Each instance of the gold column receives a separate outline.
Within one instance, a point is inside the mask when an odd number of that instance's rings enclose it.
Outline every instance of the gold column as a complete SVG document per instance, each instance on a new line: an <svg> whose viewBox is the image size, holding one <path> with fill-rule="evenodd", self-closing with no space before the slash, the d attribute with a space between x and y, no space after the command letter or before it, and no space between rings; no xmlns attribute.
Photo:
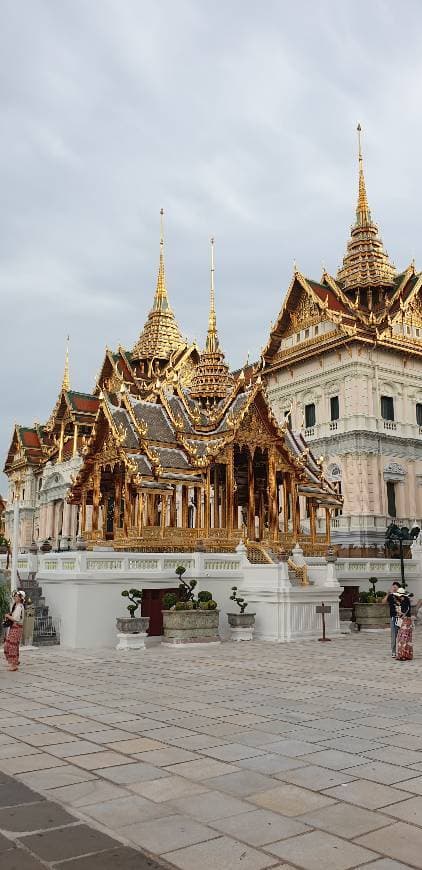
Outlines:
<svg viewBox="0 0 422 870"><path fill-rule="evenodd" d="M177 520L176 497L176 485L173 486L172 494L170 498L170 527L177 527Z"/></svg>
<svg viewBox="0 0 422 870"><path fill-rule="evenodd" d="M138 496L138 530L141 535L142 533L144 521L144 495L139 489Z"/></svg>
<svg viewBox="0 0 422 870"><path fill-rule="evenodd" d="M76 423L74 424L73 441L73 448L72 453L73 457L76 457L77 453L78 432L78 424Z"/></svg>
<svg viewBox="0 0 422 870"><path fill-rule="evenodd" d="M188 526L188 488L186 484L182 484L182 528L187 530Z"/></svg>
<svg viewBox="0 0 422 870"><path fill-rule="evenodd" d="M113 538L115 535L117 530L120 526L120 520L121 498L122 488L121 473L119 469L118 475L115 480L114 512L113 525Z"/></svg>
<svg viewBox="0 0 422 870"><path fill-rule="evenodd" d="M316 542L316 523L315 508L315 504L313 500L309 500L310 524L310 531L312 544Z"/></svg>
<svg viewBox="0 0 422 870"><path fill-rule="evenodd" d="M219 528L219 492L218 471L218 467L215 463L213 470L213 491L214 495L213 508L213 525L215 529Z"/></svg>
<svg viewBox="0 0 422 870"><path fill-rule="evenodd" d="M208 467L207 471L206 486L204 497L204 512L205 514L204 521L205 534L208 538L210 529L210 470Z"/></svg>
<svg viewBox="0 0 422 870"><path fill-rule="evenodd" d="M326 525L325 536L325 540L328 545L330 543L331 521L331 512L329 507L325 507Z"/></svg>
<svg viewBox="0 0 422 870"><path fill-rule="evenodd" d="M60 432L59 447L58 462L62 462L63 458L64 435L64 424L62 420Z"/></svg>
<svg viewBox="0 0 422 870"><path fill-rule="evenodd" d="M228 532L233 531L234 519L234 452L233 447L230 447L228 460L226 468L226 523Z"/></svg>
<svg viewBox="0 0 422 870"><path fill-rule="evenodd" d="M167 505L167 495L162 495L161 500L161 522L160 535L163 539L165 532L166 527Z"/></svg>
<svg viewBox="0 0 422 870"><path fill-rule="evenodd" d="M96 468L92 476L93 484L93 494L92 499L93 499L92 522L92 531L97 533L98 529L99 512L100 492L101 472L101 468Z"/></svg>
<svg viewBox="0 0 422 870"><path fill-rule="evenodd" d="M195 528L197 529L201 528L201 487L196 485L195 490L195 502L196 506L195 523Z"/></svg>
<svg viewBox="0 0 422 870"><path fill-rule="evenodd" d="M226 529L227 527L227 464L221 466L221 468L224 469L224 481L221 487L221 528Z"/></svg>
<svg viewBox="0 0 422 870"><path fill-rule="evenodd" d="M276 451L272 446L269 451L268 460L268 497L269 503L268 507L269 523L269 531L270 537L275 541L278 537L278 522L277 499L276 463Z"/></svg>
<svg viewBox="0 0 422 870"><path fill-rule="evenodd" d="M125 538L128 534L128 531L130 519L130 486L125 472L125 477L123 485L124 513L123 520L123 530Z"/></svg>
<svg viewBox="0 0 422 870"><path fill-rule="evenodd" d="M248 520L248 526L247 533L250 540L255 540L255 500L254 483L253 460L251 453L248 451L248 512L247 516Z"/></svg>
<svg viewBox="0 0 422 870"><path fill-rule="evenodd" d="M86 506L87 494L86 490L83 490L81 500L81 521L80 534L83 535L85 531L86 525Z"/></svg>
<svg viewBox="0 0 422 870"><path fill-rule="evenodd" d="M289 530L289 495L288 486L289 480L286 472L283 472L283 512L284 534L287 535Z"/></svg>

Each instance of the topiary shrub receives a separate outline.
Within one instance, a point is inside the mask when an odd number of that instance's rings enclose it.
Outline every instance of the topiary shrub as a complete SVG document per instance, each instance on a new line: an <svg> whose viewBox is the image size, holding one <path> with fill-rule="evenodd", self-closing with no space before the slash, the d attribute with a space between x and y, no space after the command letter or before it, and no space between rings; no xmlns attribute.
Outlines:
<svg viewBox="0 0 422 870"><path fill-rule="evenodd" d="M129 599L132 603L127 606L131 618L135 618L135 614L141 603L142 599L142 591L133 588L131 589L122 591L121 595Z"/></svg>
<svg viewBox="0 0 422 870"><path fill-rule="evenodd" d="M236 595L238 587L234 586L232 589L232 595L230 596L230 600L234 601L240 609L240 613L243 614L248 604L243 597Z"/></svg>
<svg viewBox="0 0 422 870"><path fill-rule="evenodd" d="M200 604L203 603L208 602L212 600L212 594L208 591L203 590L198 593L197 597Z"/></svg>
<svg viewBox="0 0 422 870"><path fill-rule="evenodd" d="M178 601L178 597L176 593L172 592L168 592L163 596L162 603L162 609L167 610L173 609Z"/></svg>

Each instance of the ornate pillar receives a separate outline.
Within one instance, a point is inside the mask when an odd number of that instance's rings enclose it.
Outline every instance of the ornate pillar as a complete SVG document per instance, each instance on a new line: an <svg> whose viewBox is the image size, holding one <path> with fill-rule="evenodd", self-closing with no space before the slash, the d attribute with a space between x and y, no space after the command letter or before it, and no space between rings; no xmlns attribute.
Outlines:
<svg viewBox="0 0 422 870"><path fill-rule="evenodd" d="M130 523L130 483L125 472L125 477L123 485L124 509L124 514L123 527L124 537L127 537Z"/></svg>
<svg viewBox="0 0 422 870"><path fill-rule="evenodd" d="M59 445L58 462L62 462L63 461L63 457L64 435L64 424L62 420L59 439Z"/></svg>
<svg viewBox="0 0 422 870"><path fill-rule="evenodd" d="M176 493L176 484L173 487L172 493L170 497L170 527L175 528L177 525L177 516Z"/></svg>
<svg viewBox="0 0 422 870"><path fill-rule="evenodd" d="M247 516L248 520L248 524L247 533L250 540L255 540L255 502L254 481L253 458L250 452L248 450L248 512Z"/></svg>
<svg viewBox="0 0 422 870"><path fill-rule="evenodd" d="M195 486L195 505L196 509L195 516L195 528L198 529L201 527L201 486Z"/></svg>
<svg viewBox="0 0 422 870"><path fill-rule="evenodd" d="M93 483L93 491L92 502L93 506L92 515L92 531L97 533L98 529L99 513L100 491L101 474L101 470L99 467L94 470L92 477Z"/></svg>
<svg viewBox="0 0 422 870"><path fill-rule="evenodd" d="M77 455L78 432L78 424L76 423L74 424L73 439L73 448L72 453L73 457L76 457Z"/></svg>
<svg viewBox="0 0 422 870"><path fill-rule="evenodd" d="M121 474L119 469L117 474L114 478L114 500L113 523L113 538L116 534L116 531L120 525L121 494Z"/></svg>
<svg viewBox="0 0 422 870"><path fill-rule="evenodd" d="M213 469L213 492L214 496L213 501L213 527L217 529L219 526L219 489L218 470L218 466L216 462Z"/></svg>
<svg viewBox="0 0 422 870"><path fill-rule="evenodd" d="M227 464L221 466L224 470L224 480L223 484L221 488L221 528L226 529L227 527Z"/></svg>
<svg viewBox="0 0 422 870"><path fill-rule="evenodd" d="M63 514L62 533L63 537L70 537L71 533L70 527L71 513L71 506L65 499L63 510Z"/></svg>
<svg viewBox="0 0 422 870"><path fill-rule="evenodd" d="M187 530L188 526L188 487L185 483L182 486L182 528Z"/></svg>
<svg viewBox="0 0 422 870"><path fill-rule="evenodd" d="M230 532L234 529L234 452L233 447L229 447L228 450L229 454L226 467L226 517L227 531ZM236 527L237 529L237 522Z"/></svg>
<svg viewBox="0 0 422 870"><path fill-rule="evenodd" d="M46 538L52 538L54 534L54 502L48 502L46 508L47 519L46 524Z"/></svg>
<svg viewBox="0 0 422 870"><path fill-rule="evenodd" d="M274 540L278 539L278 516L276 468L276 451L274 447L270 447L268 455L268 502L269 530L270 538Z"/></svg>
<svg viewBox="0 0 422 870"><path fill-rule="evenodd" d="M326 526L325 533L325 540L328 545L330 543L331 521L331 512L329 507L325 507Z"/></svg>
<svg viewBox="0 0 422 870"><path fill-rule="evenodd" d="M167 502L168 498L167 495L162 495L161 500L160 535L163 538L165 534L166 525L167 509Z"/></svg>
<svg viewBox="0 0 422 870"><path fill-rule="evenodd" d="M309 502L310 529L311 540L312 544L316 542L316 518L315 511L316 509L314 501L310 499Z"/></svg>
<svg viewBox="0 0 422 870"><path fill-rule="evenodd" d="M80 525L80 534L83 535L86 529L86 509L87 493L84 489L81 496L81 502Z"/></svg>
<svg viewBox="0 0 422 870"><path fill-rule="evenodd" d="M207 538L209 536L210 526L210 469L208 468L207 470L206 487L204 495L204 522L205 534Z"/></svg>
<svg viewBox="0 0 422 870"><path fill-rule="evenodd" d="M289 530L289 478L286 472L283 472L283 510L284 534L287 535Z"/></svg>

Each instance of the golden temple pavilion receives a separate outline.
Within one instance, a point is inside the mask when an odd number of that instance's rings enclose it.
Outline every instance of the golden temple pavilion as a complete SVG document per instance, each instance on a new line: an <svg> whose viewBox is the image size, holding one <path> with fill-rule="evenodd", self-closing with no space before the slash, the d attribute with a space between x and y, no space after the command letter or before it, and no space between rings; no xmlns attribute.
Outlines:
<svg viewBox="0 0 422 870"><path fill-rule="evenodd" d="M204 351L183 340L168 298L165 270L163 232L161 228L159 271L153 305L139 339L131 352L120 347L115 353L107 350L95 393L99 405L94 425L82 448L82 464L73 480L68 501L79 506L79 531L90 546L102 544L130 550L191 550L199 545L209 550L232 550L241 539L272 552L300 541L313 551L330 540L330 511L342 504L337 491L324 477L321 460L315 459L300 433L292 430L288 416L280 425L269 407L265 389L259 374L232 376L219 343L216 320L214 274L214 245L211 241L211 282L209 324ZM316 536L316 514L325 516L325 534Z"/></svg>

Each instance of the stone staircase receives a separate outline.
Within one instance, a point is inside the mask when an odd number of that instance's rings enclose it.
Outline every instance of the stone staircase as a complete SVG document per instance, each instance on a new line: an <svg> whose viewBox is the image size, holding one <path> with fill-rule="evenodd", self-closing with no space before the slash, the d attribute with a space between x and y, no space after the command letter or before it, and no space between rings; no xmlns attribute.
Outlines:
<svg viewBox="0 0 422 870"><path fill-rule="evenodd" d="M59 630L55 620L49 614L49 609L43 596L42 589L37 580L34 571L27 574L19 573L19 588L23 589L35 608L35 618L33 640L34 646L43 646L60 645L60 640Z"/></svg>

